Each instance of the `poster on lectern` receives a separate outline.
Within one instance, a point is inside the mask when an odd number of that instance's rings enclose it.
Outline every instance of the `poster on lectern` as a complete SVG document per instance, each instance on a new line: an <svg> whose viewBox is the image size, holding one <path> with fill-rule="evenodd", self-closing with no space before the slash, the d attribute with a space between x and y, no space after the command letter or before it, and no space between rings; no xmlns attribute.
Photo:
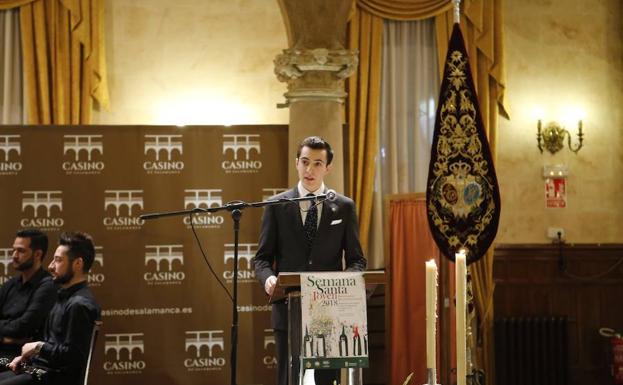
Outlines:
<svg viewBox="0 0 623 385"><path fill-rule="evenodd" d="M316 273L301 273L302 345L301 355L304 368L309 369L330 369L364 367L368 367L368 336L365 283L362 272L318 272Z"/></svg>

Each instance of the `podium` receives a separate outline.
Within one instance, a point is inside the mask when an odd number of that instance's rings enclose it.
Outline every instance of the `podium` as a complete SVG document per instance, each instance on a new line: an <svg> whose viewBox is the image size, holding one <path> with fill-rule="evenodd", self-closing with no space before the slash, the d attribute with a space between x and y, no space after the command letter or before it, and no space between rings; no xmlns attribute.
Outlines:
<svg viewBox="0 0 623 385"><path fill-rule="evenodd" d="M300 273L292 272L281 272L278 277L278 280L273 294L270 298L270 303L286 300L287 305L288 325L288 385L303 385L304 370L301 358L301 351L303 347L301 302L300 279ZM365 283L367 297L368 299L378 285L384 285L386 282L386 276L384 271L362 271ZM342 369L341 376L341 385L362 385L361 368L349 368L348 372ZM334 272L338 274L343 272Z"/></svg>

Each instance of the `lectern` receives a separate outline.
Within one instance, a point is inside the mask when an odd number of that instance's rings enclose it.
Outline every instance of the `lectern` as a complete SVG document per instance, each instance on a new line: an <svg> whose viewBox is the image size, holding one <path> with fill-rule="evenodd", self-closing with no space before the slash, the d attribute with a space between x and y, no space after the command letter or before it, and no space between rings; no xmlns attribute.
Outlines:
<svg viewBox="0 0 623 385"><path fill-rule="evenodd" d="M301 358L301 352L304 344L301 325L302 321L301 296L301 290L300 273L283 272L279 274L277 284L273 294L270 299L271 303L286 299L288 308L288 344L289 360L288 369L289 385L302 385L304 370ZM363 274L366 286L367 295L370 296L378 285L384 285L386 281L385 271L365 271ZM347 375L343 370L341 375L342 381L342 385L362 385L361 368L349 369Z"/></svg>

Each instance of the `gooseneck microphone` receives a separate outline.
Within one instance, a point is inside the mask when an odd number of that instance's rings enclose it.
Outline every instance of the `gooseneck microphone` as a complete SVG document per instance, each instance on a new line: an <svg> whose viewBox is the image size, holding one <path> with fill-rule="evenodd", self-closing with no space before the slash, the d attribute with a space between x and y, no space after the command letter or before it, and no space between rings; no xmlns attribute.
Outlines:
<svg viewBox="0 0 623 385"><path fill-rule="evenodd" d="M331 189L327 190L326 194L324 194L326 200L330 201L332 202L336 200L337 196L337 195L335 191L336 190Z"/></svg>
<svg viewBox="0 0 623 385"><path fill-rule="evenodd" d="M261 207L268 204L295 202L306 201L313 201L316 205L326 200L332 202L337 199L337 195L336 191L332 189L328 189L326 193L312 196L306 196L295 198L282 198L280 199L249 203L240 201L232 201L220 207L202 208L196 208L188 210L173 211L156 213L152 213L140 215L141 220L148 220L171 216L205 213L212 213L224 210L231 211L235 209L242 209L248 207Z"/></svg>

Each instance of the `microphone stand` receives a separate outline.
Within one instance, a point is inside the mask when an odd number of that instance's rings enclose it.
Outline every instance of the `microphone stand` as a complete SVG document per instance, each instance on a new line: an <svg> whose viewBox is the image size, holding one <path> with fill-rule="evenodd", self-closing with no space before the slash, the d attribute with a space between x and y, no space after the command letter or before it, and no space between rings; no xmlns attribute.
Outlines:
<svg viewBox="0 0 623 385"><path fill-rule="evenodd" d="M234 267L232 284L233 286L231 338L232 340L231 361L231 385L236 385L238 334L238 311L237 307L238 297L238 258L239 238L240 220L242 216L242 210L248 207L259 207L305 201L313 201L317 204L326 200L333 201L336 197L336 193L332 190L327 190L326 194L322 194L314 196L307 196L295 198L285 198L255 202L233 201L229 202L222 206L207 208L196 208L188 210L183 210L144 214L139 217L144 220L151 220L165 217L189 215L203 213L213 213L221 211L229 211L233 220L234 242Z"/></svg>

